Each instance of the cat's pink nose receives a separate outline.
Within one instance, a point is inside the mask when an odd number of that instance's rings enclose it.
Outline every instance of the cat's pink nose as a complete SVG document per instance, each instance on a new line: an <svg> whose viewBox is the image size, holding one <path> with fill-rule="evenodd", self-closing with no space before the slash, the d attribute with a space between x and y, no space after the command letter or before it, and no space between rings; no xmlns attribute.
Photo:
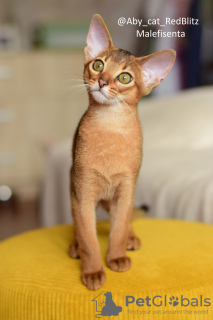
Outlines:
<svg viewBox="0 0 213 320"><path fill-rule="evenodd" d="M102 79L100 79L98 80L99 84L100 89L101 88L106 85L107 85L107 81Z"/></svg>

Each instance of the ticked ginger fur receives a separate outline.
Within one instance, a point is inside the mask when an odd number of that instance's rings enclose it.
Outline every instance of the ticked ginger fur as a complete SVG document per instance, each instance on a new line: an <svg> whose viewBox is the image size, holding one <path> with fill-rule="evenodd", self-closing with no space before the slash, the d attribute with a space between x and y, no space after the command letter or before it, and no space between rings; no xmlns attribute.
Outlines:
<svg viewBox="0 0 213 320"><path fill-rule="evenodd" d="M140 240L134 233L130 224L136 183L142 160L142 133L137 111L137 105L141 97L150 93L153 88L157 86L168 73L174 64L176 54L174 50L168 49L140 58L135 57L127 51L115 48L106 26L102 18L96 14L92 19L87 39L87 46L85 50L85 57L84 80L89 96L89 106L81 120L75 134L73 144L70 192L75 231L75 239L69 250L70 255L74 258L80 257L82 264L82 282L90 289L98 290L104 283L106 276L101 257L100 249L96 233L96 218L95 213L96 207L99 203L109 212L111 228L106 262L107 266L115 271L127 271L131 266L131 261L126 253L126 249L134 250L140 248ZM123 83L118 80L121 74L131 80L127 83ZM98 70L94 70L94 63L99 60Z"/></svg>

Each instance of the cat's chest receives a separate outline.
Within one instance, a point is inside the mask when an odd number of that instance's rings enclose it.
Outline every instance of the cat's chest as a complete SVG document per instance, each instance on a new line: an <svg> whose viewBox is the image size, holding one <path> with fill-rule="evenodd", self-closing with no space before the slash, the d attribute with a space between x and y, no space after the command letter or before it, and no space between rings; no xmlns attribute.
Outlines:
<svg viewBox="0 0 213 320"><path fill-rule="evenodd" d="M91 153L91 157L95 157L96 161L101 160L102 162L105 160L112 160L126 158L133 147L131 142L132 140L131 135L119 130L115 131L102 129L102 130L92 133L87 137L85 145L85 152Z"/></svg>
<svg viewBox="0 0 213 320"><path fill-rule="evenodd" d="M86 124L86 126L81 128L81 131L79 139L79 154L81 159L81 163L89 168L94 168L101 172L107 172L113 174L117 172L125 171L131 168L139 166L141 160L142 138L141 130L139 122L133 124L126 125L120 121L108 123L106 126L106 121L94 121L94 123Z"/></svg>

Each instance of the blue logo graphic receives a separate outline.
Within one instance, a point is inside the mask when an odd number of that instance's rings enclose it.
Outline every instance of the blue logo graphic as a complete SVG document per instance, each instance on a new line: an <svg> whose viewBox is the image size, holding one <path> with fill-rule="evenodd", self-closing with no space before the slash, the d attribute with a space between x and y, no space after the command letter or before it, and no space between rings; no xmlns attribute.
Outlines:
<svg viewBox="0 0 213 320"><path fill-rule="evenodd" d="M169 304L173 306L177 306L179 304L178 297L175 298L173 295L171 298L170 296L170 300Z"/></svg>
<svg viewBox="0 0 213 320"><path fill-rule="evenodd" d="M103 316L118 316L118 314L122 311L122 307L121 306L117 306L113 300L112 295L112 293L107 291L108 292L104 292L104 291L101 293L91 301L96 301L96 309L97 315L96 313L96 318L100 318Z"/></svg>

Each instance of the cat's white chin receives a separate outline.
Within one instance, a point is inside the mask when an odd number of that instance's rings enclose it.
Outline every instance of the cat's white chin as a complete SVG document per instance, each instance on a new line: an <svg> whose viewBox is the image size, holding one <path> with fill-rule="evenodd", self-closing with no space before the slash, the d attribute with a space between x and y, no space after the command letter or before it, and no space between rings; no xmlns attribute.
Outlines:
<svg viewBox="0 0 213 320"><path fill-rule="evenodd" d="M99 103L104 104L110 104L113 102L111 101L112 99L106 97L104 93L103 93L99 90L94 90L93 92L92 90L92 95L95 100Z"/></svg>

